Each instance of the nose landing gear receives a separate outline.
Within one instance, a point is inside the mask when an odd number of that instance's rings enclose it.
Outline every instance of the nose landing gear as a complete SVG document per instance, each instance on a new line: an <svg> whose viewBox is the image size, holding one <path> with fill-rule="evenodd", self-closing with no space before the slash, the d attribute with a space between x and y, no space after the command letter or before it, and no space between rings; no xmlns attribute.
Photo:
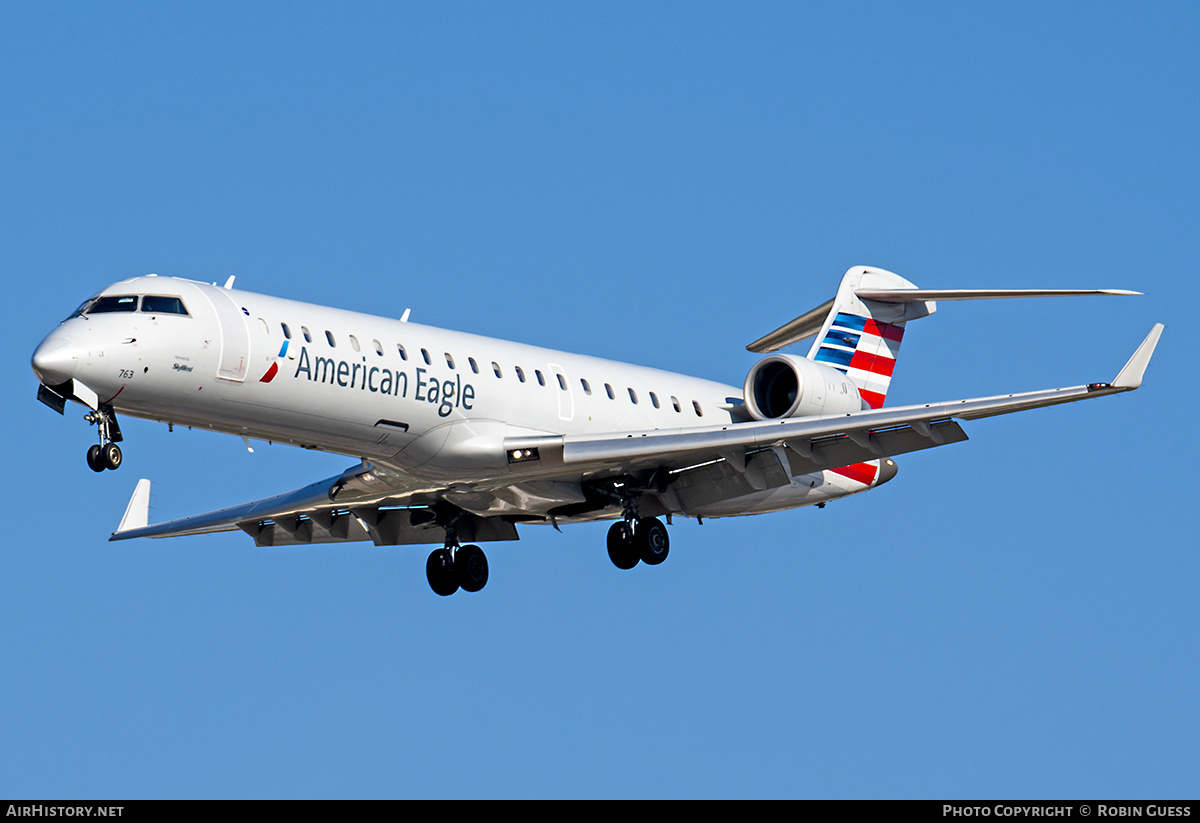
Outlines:
<svg viewBox="0 0 1200 823"><path fill-rule="evenodd" d="M123 460L122 452L117 443L123 440L114 410L109 405L101 405L99 409L85 415L85 420L98 427L100 443L88 448L86 459L89 468L96 472L101 472L107 469L112 470L119 468Z"/></svg>

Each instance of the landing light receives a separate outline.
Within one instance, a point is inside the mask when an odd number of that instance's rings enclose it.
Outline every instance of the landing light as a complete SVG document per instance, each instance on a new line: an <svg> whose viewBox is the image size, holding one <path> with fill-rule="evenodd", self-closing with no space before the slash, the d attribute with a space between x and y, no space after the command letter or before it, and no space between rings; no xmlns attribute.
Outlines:
<svg viewBox="0 0 1200 823"><path fill-rule="evenodd" d="M530 448L528 449L514 449L508 450L508 463L521 463L540 460L538 448Z"/></svg>

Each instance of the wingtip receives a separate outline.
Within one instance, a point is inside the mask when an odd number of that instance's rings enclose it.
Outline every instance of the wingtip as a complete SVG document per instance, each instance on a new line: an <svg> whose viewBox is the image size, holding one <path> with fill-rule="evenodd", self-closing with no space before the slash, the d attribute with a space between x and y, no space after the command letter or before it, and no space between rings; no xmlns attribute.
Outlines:
<svg viewBox="0 0 1200 823"><path fill-rule="evenodd" d="M1164 328L1164 324L1158 323L1152 329L1112 382L1112 387L1117 389L1132 390L1140 387L1144 375Z"/></svg>
<svg viewBox="0 0 1200 823"><path fill-rule="evenodd" d="M148 513L150 496L151 480L143 478L139 480L130 499L123 517L117 529L110 537L110 541L116 539L123 533L148 526Z"/></svg>

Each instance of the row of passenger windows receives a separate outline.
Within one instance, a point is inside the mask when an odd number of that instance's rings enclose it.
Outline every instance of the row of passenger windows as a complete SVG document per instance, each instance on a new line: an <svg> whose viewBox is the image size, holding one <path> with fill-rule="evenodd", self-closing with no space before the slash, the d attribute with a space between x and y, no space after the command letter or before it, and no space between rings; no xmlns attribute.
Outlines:
<svg viewBox="0 0 1200 823"><path fill-rule="evenodd" d="M561 391L568 391L567 378L562 374L555 371L553 375ZM539 369L533 369L533 377L539 386L547 386L546 375ZM513 371L520 383L528 382L527 372L520 366L513 366ZM650 391L646 394L655 409L664 407L656 392ZM363 346L355 335L348 335L350 346L356 352L362 352ZM467 363L472 373L480 375L481 369L474 357L467 357ZM584 393L589 396L593 394L592 386L588 379L580 377L580 384ZM603 383L604 391L609 400L615 400L618 395L611 384ZM377 339L372 339L371 344L378 357L385 354L384 345ZM420 357L426 365L433 365L433 358L427 349L420 348ZM455 358L447 351L443 355L447 368L457 370ZM671 395L668 400L675 412L682 413L683 407L677 397ZM335 348L337 344L334 334L326 329L323 336L330 347ZM302 325L299 330L305 341L311 343L314 338L308 327ZM503 379L503 369L493 360L490 364L494 377ZM409 353L402 344L396 343L396 349L401 360L408 361ZM639 403L639 395L634 388L628 386L627 391L630 401L635 405ZM288 323L280 323L285 339L293 339L292 331ZM703 411L698 401L692 400L691 405L696 416L703 416ZM269 330L266 322L261 320L264 330Z"/></svg>

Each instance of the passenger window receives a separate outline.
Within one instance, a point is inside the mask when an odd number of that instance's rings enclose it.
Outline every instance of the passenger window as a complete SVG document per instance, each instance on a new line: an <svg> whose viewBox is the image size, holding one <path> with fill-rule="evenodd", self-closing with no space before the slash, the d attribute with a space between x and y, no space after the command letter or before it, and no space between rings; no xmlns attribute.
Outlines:
<svg viewBox="0 0 1200 823"><path fill-rule="evenodd" d="M543 373L539 370L535 370L535 374L537 381L539 385L544 387L546 385Z"/></svg>
<svg viewBox="0 0 1200 823"><path fill-rule="evenodd" d="M500 367L497 363L493 361L491 365L494 373L497 378L501 378L502 376Z"/></svg>
<svg viewBox="0 0 1200 823"><path fill-rule="evenodd" d="M557 374L556 377L561 390L566 392L568 389L566 381L562 374Z"/></svg>
<svg viewBox="0 0 1200 823"><path fill-rule="evenodd" d="M653 407L657 409L660 408L660 404L655 392L649 392L649 396L651 400Z"/></svg>
<svg viewBox="0 0 1200 823"><path fill-rule="evenodd" d="M698 417L704 416L699 403L693 400L692 403L695 412Z"/></svg>
<svg viewBox="0 0 1200 823"><path fill-rule="evenodd" d="M632 388L628 388L628 393L633 404L637 405L638 401L636 392Z"/></svg>
<svg viewBox="0 0 1200 823"><path fill-rule="evenodd" d="M290 329L286 323L281 323L281 327L285 338L291 340L292 336Z"/></svg>
<svg viewBox="0 0 1200 823"><path fill-rule="evenodd" d="M403 345L397 343L397 349L398 353L403 361L407 361L407 354L405 349Z"/></svg>
<svg viewBox="0 0 1200 823"><path fill-rule="evenodd" d="M311 343L313 339L311 335L310 330L305 326L301 326L301 330L305 341Z"/></svg>
<svg viewBox="0 0 1200 823"><path fill-rule="evenodd" d="M584 391L586 395L591 395L591 390L589 382L585 379L581 378L581 384Z"/></svg>
<svg viewBox="0 0 1200 823"><path fill-rule="evenodd" d="M355 335L349 335L349 339L352 347L355 352L361 351L359 343Z"/></svg>
<svg viewBox="0 0 1200 823"><path fill-rule="evenodd" d="M445 358L447 365L451 370L455 369L455 363L452 357L449 353L444 353Z"/></svg>
<svg viewBox="0 0 1200 823"><path fill-rule="evenodd" d="M525 383L525 376L522 368L518 366L514 366L514 371L520 383Z"/></svg>
<svg viewBox="0 0 1200 823"><path fill-rule="evenodd" d="M381 343L378 339L373 339L373 344L378 356L383 356L384 352L383 347Z"/></svg>
<svg viewBox="0 0 1200 823"><path fill-rule="evenodd" d="M164 314L189 315L181 299L177 297L152 295L147 295L142 298L142 311L147 313Z"/></svg>
<svg viewBox="0 0 1200 823"><path fill-rule="evenodd" d="M671 396L671 402L674 409L677 413L681 413L681 406L679 400L675 396Z"/></svg>
<svg viewBox="0 0 1200 823"><path fill-rule="evenodd" d="M479 375L479 369L477 363L473 357L469 357L468 362L472 372Z"/></svg>
<svg viewBox="0 0 1200 823"><path fill-rule="evenodd" d="M258 321L263 332L268 336L270 335L270 328L267 322L264 318L258 318Z"/></svg>
<svg viewBox="0 0 1200 823"><path fill-rule="evenodd" d="M424 347L419 351L421 351L422 357L426 365L431 365L431 358L428 352Z"/></svg>
<svg viewBox="0 0 1200 823"><path fill-rule="evenodd" d="M124 312L136 312L138 305L138 298L135 294L128 296L108 296L99 298L88 310L88 314Z"/></svg>
<svg viewBox="0 0 1200 823"><path fill-rule="evenodd" d="M335 339L331 331L327 330L326 329L325 334L328 344L332 348L336 347Z"/></svg>
<svg viewBox="0 0 1200 823"><path fill-rule="evenodd" d="M615 394L613 389L611 385L607 383L604 383L607 396L611 400L615 400Z"/></svg>

